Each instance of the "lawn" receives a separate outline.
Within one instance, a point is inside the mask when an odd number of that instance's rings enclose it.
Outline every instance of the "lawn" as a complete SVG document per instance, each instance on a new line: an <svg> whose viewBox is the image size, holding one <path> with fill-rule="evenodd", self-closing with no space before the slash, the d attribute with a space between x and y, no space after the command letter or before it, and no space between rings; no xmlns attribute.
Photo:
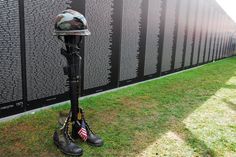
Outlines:
<svg viewBox="0 0 236 157"><path fill-rule="evenodd" d="M236 156L236 58L234 57L209 64L196 69L144 83L116 91L89 98L83 99L81 103L86 112L87 120L94 131L104 139L105 143L103 147L99 148L93 148L83 143L79 143L84 150L84 157L118 157L131 156L146 157L159 156L182 157L200 156L204 157L219 156L233 157ZM0 124L0 156L6 157L15 156L19 157L23 156L27 156L57 157L64 156L53 144L52 137L54 130L57 126L58 112L69 110L69 104L60 106L38 112L33 115L27 115L11 121Z"/></svg>

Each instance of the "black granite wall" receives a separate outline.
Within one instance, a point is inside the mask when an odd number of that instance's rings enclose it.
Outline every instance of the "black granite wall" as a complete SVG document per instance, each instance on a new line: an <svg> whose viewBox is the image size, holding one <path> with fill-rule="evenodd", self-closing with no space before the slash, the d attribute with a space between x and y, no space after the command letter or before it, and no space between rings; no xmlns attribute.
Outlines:
<svg viewBox="0 0 236 157"><path fill-rule="evenodd" d="M63 75L63 68L66 64L66 60L60 54L60 48L63 47L62 43L52 35L54 23L54 17L63 10L70 8L81 12L86 16L92 36L86 37L83 42L82 51L83 59L82 95L86 95L99 92L142 81L211 62L217 60L234 55L236 42L232 35L235 30L235 25L218 4L213 0L118 0L28 0L1 0L0 6L0 117L3 117L63 101L68 100L67 88L65 86L67 77Z"/></svg>

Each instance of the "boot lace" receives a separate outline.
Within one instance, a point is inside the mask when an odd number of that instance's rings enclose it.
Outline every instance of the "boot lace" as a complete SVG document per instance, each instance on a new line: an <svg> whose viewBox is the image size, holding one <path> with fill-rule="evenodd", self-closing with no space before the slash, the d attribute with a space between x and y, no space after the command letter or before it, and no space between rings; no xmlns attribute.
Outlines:
<svg viewBox="0 0 236 157"><path fill-rule="evenodd" d="M61 129L65 135L66 137L69 141L70 142L74 142L74 140L69 133L69 129L71 116L71 112L70 112L68 117L66 119L64 123L62 128Z"/></svg>

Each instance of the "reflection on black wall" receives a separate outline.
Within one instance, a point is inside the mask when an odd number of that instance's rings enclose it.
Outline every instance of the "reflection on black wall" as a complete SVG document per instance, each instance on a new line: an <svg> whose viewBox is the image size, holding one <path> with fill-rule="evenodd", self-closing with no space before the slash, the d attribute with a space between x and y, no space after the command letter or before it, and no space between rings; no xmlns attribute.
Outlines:
<svg viewBox="0 0 236 157"><path fill-rule="evenodd" d="M63 72L63 68L66 64L66 60L60 54L60 50L63 46L61 42L53 36L54 17L63 10L67 8L72 8L85 14L92 35L86 38L82 44L81 53L84 58L83 63L82 95L94 93L153 78L206 63L223 58L232 56L235 49L235 39L231 37L235 29L235 25L232 21L214 0L118 0L19 0L15 1L11 0L0 1L0 76L0 117L2 117L63 101L68 99L67 87L65 87L67 78Z"/></svg>

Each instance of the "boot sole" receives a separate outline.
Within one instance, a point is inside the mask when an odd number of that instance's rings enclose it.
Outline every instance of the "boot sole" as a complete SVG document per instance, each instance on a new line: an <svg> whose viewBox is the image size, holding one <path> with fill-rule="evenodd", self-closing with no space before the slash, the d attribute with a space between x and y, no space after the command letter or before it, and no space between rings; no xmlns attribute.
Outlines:
<svg viewBox="0 0 236 157"><path fill-rule="evenodd" d="M81 154L74 154L68 153L61 149L59 143L58 143L54 141L54 143L61 152L67 155L74 156L82 156L83 155L83 151Z"/></svg>
<svg viewBox="0 0 236 157"><path fill-rule="evenodd" d="M104 146L102 145L105 143L99 144L94 144L86 141L87 144L91 146L98 147ZM84 142L81 138L76 135L77 136L72 136L72 138L76 140L77 138L80 142Z"/></svg>
<svg viewBox="0 0 236 157"><path fill-rule="evenodd" d="M87 142L86 142L88 145L96 147L100 147L103 146L103 142L102 144L95 144Z"/></svg>

